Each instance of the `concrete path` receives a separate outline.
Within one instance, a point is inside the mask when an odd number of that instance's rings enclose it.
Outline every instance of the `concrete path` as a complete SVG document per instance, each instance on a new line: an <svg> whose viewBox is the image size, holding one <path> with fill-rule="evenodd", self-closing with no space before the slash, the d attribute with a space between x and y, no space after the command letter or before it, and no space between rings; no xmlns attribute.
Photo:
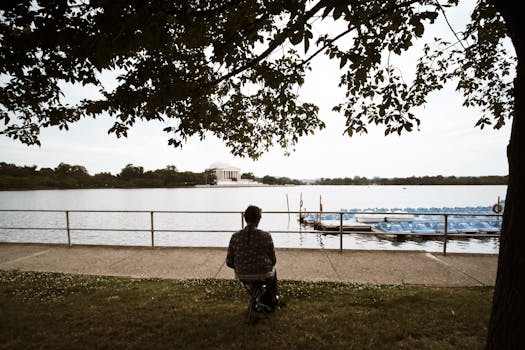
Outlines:
<svg viewBox="0 0 525 350"><path fill-rule="evenodd" d="M469 286L494 285L497 268L497 255L469 254L449 254L431 253L416 251L366 251L348 250L341 253L335 250L277 249L277 271L280 279L314 281L336 281L372 284L417 284L433 286ZM226 248L149 248L86 246L75 246L71 247L54 245L20 244L0 244L0 270L19 270L136 277L151 277L177 279L210 278L230 279L234 278L232 270L225 265Z"/></svg>

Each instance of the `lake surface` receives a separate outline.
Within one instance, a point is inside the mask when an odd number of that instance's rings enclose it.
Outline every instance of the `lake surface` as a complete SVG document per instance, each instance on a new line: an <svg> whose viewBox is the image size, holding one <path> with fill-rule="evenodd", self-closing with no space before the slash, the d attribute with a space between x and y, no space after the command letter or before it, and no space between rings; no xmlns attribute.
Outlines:
<svg viewBox="0 0 525 350"><path fill-rule="evenodd" d="M319 210L319 202L322 201L324 211L338 211L344 208L380 208L488 206L505 197L507 186L286 186L280 187L196 188L158 189L116 189L9 191L0 192L0 209L79 210L101 210L190 211L236 211L232 214L154 213L154 230L185 230L197 232L155 232L155 246L227 246L232 232L241 228L241 213L250 203L263 208L263 215L260 227L271 232L276 247L303 248L339 248L339 236L305 232L313 229L299 225L296 215L264 213L271 211L298 211L301 195L303 200L303 209L314 211ZM99 213L71 212L70 217L70 227L74 229L71 233L72 244L151 245L151 213ZM47 227L55 230L20 230L0 229L0 242L22 242L67 243L65 212L36 213L32 212L0 212L0 227ZM345 234L343 240L344 249L384 249L442 251L443 242L433 240L411 241L392 241L376 236ZM446 248L448 252L498 253L499 241L493 238L469 238L449 241ZM103 230L123 229L131 231L117 232ZM274 231L298 231L291 233L282 233ZM209 230L227 231L223 232L204 232ZM140 232L131 230L145 230Z"/></svg>

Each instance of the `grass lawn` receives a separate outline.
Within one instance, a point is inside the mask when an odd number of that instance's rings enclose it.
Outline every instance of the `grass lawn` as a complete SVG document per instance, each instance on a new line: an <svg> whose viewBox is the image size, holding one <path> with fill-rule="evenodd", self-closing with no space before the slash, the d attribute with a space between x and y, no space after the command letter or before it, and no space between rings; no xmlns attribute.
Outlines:
<svg viewBox="0 0 525 350"><path fill-rule="evenodd" d="M271 323L261 317L258 322L247 324L245 318L249 299L239 282L228 280L174 280L140 279L11 271L0 271L0 349L14 349L51 348L55 349L130 348L153 349L159 348L178 349L365 349L475 349L483 347L487 328L493 288L486 287L466 288L438 288L407 286L381 286L335 283L316 283L280 281L281 293L288 304L286 309L277 311L271 315Z"/></svg>

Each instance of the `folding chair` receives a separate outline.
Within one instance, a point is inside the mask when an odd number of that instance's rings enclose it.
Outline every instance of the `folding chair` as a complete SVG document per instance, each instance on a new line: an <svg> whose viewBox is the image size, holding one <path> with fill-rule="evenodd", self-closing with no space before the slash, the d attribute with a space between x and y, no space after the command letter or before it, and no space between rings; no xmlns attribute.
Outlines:
<svg viewBox="0 0 525 350"><path fill-rule="evenodd" d="M262 302L262 297L267 290L267 286L265 281L259 281L239 280L242 282L245 289L250 296L250 300L246 322L249 322L252 315L253 311L262 312L268 320L270 320L269 313L271 311L271 307L267 305Z"/></svg>

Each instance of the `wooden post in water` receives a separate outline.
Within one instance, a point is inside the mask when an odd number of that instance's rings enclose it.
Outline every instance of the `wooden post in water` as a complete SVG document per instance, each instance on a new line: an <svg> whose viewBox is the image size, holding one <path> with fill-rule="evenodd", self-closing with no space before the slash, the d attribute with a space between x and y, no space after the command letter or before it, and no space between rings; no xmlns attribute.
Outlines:
<svg viewBox="0 0 525 350"><path fill-rule="evenodd" d="M446 255L447 240L448 232L448 214L445 214L444 227L444 240L443 251L443 255Z"/></svg>
<svg viewBox="0 0 525 350"><path fill-rule="evenodd" d="M320 194L319 209L319 214L318 221L320 222L322 219L322 213L323 209L322 204L321 196Z"/></svg>
<svg viewBox="0 0 525 350"><path fill-rule="evenodd" d="M290 221L290 214L289 199L288 194L286 194L287 209L288 213L288 218Z"/></svg>

